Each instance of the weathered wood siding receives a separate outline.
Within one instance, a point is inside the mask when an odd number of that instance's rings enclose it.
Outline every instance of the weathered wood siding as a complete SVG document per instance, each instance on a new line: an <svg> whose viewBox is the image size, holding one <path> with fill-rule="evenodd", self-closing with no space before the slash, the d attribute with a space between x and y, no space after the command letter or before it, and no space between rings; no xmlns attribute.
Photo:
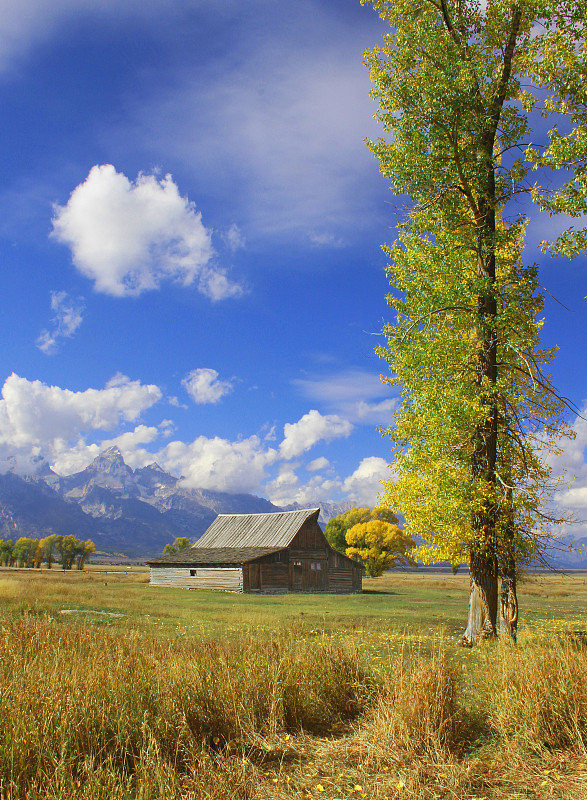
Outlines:
<svg viewBox="0 0 587 800"><path fill-rule="evenodd" d="M288 552L284 551L268 555L262 558L243 566L243 592L279 593L288 591Z"/></svg>
<svg viewBox="0 0 587 800"><path fill-rule="evenodd" d="M151 566L151 572L150 584L154 586L164 586L191 589L211 589L238 592L243 592L243 569L239 567L197 567L179 566L167 567Z"/></svg>
<svg viewBox="0 0 587 800"><path fill-rule="evenodd" d="M289 583L291 591L313 592L328 591L328 555L330 548L316 520L307 520L296 535L288 549L290 566Z"/></svg>
<svg viewBox="0 0 587 800"><path fill-rule="evenodd" d="M353 593L362 591L362 584L363 570L359 564L354 562L336 551L332 549L329 554L329 591L336 593Z"/></svg>
<svg viewBox="0 0 587 800"><path fill-rule="evenodd" d="M302 526L291 542L288 549L291 555L295 552L300 555L307 554L308 556L317 554L319 551L325 556L329 550L329 546L317 522L313 520L307 520Z"/></svg>

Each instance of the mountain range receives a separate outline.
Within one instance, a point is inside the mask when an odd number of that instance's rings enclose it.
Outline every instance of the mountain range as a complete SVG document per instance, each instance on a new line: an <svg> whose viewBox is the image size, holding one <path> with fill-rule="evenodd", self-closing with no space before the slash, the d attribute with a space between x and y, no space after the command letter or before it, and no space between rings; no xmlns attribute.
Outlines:
<svg viewBox="0 0 587 800"><path fill-rule="evenodd" d="M165 545L179 536L185 536L193 541L199 538L219 513L259 513L313 507L321 507L320 523L324 527L328 520L352 506L350 502L340 503L316 500L303 506L295 504L279 508L266 499L248 494L236 494L184 487L182 479L167 473L156 463L134 470L126 464L117 446L103 452L82 471L66 476L57 475L43 458L39 458L34 473L23 476L12 470L0 475L0 538L15 540L22 536L41 538L51 533L72 534L83 540L90 539L96 544L96 557L141 559L160 555ZM571 550L562 545L550 553L549 562L557 568L587 569L587 542L578 534L568 540Z"/></svg>
<svg viewBox="0 0 587 800"><path fill-rule="evenodd" d="M68 476L58 476L43 459L39 459L34 474L20 476L13 470L0 475L0 538L15 540L22 536L41 538L51 533L68 534L94 541L98 556L140 558L160 555L165 545L179 536L186 536L193 542L208 528L218 513L259 513L284 510L264 499L250 494L235 494L183 487L181 479L163 471L156 463L134 470L126 464L118 448L112 447L103 452L84 470ZM325 503L321 522L349 508L350 504Z"/></svg>

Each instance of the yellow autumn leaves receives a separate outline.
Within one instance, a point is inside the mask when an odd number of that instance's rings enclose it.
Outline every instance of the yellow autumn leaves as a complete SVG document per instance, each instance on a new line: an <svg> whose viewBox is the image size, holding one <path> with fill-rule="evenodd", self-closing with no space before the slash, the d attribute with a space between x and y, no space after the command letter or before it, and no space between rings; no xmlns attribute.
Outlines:
<svg viewBox="0 0 587 800"><path fill-rule="evenodd" d="M414 539L396 525L382 520L372 520L367 522L359 523L348 530L346 534L347 548L346 553L349 557L358 556L365 565L368 577L376 577L382 575L386 570L398 564L415 564L414 560L410 557L409 552L414 546Z"/></svg>

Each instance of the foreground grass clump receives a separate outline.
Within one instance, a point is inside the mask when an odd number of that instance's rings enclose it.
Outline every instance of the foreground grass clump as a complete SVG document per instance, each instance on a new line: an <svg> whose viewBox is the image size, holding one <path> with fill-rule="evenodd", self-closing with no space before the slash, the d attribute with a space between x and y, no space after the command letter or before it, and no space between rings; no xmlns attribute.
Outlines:
<svg viewBox="0 0 587 800"><path fill-rule="evenodd" d="M462 693L463 677L461 669L453 664L449 658L446 650L439 646L431 656L414 655L407 663L403 660L397 660L394 671L385 675L376 703L345 746L360 750L368 761L387 763L391 759L404 762L421 757L445 757L450 753L461 750L468 733L465 725Z"/></svg>
<svg viewBox="0 0 587 800"><path fill-rule="evenodd" d="M492 701L487 700L488 720L493 730L503 741L514 742L533 751L572 749L583 753L587 752L587 642L564 635L559 641L538 643L526 648L502 648L502 658L494 659L487 676L486 689Z"/></svg>
<svg viewBox="0 0 587 800"><path fill-rule="evenodd" d="M9 787L19 796L32 792L46 793L69 775L73 786L81 786L88 775L107 772L123 782L144 774L148 766L178 774L188 774L203 752L226 751L242 754L259 738L280 732L304 730L328 732L337 724L356 715L362 709L370 684L353 651L331 643L298 643L288 636L219 642L161 641L140 636L128 637L93 626L70 626L32 617L0 626L0 684L3 690L0 711L0 786Z"/></svg>

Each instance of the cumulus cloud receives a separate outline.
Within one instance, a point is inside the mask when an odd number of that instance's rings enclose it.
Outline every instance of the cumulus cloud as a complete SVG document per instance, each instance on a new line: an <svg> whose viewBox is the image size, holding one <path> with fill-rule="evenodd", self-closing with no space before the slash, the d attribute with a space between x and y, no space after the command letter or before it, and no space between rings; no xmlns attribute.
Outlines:
<svg viewBox="0 0 587 800"><path fill-rule="evenodd" d="M192 371L182 380L182 384L188 393L196 404L216 404L226 395L232 391L234 385L229 381L222 381L218 380L218 372L210 368L200 368Z"/></svg>
<svg viewBox="0 0 587 800"><path fill-rule="evenodd" d="M564 541L576 545L581 545L585 553L587 546L587 418L587 407L584 407L571 426L575 434L575 439L560 439L559 444L562 452L559 456L552 453L545 454L544 459L552 469L550 482L556 489L550 505L552 512L567 520L553 532ZM568 553L570 559L576 558L579 566L580 556L576 553Z"/></svg>
<svg viewBox="0 0 587 800"><path fill-rule="evenodd" d="M266 468L275 461L277 454L272 448L265 449L261 440L256 436L234 442L219 437L209 438L201 436L189 443L174 440L156 454L156 461L166 470L183 477L183 484L187 487L193 487L230 492L255 492L266 476Z"/></svg>
<svg viewBox="0 0 587 800"><path fill-rule="evenodd" d="M190 200L181 196L170 174L159 180L155 175L142 174L133 182L111 165L94 165L85 181L74 189L66 205L54 207L53 237L71 249L73 263L81 273L94 282L94 290L119 297L133 295L158 288L163 280L175 280L187 286L196 282L200 292L215 300L238 295L243 291L237 284L231 283L223 272L212 265L213 251L210 231L203 225L201 215Z"/></svg>
<svg viewBox="0 0 587 800"><path fill-rule="evenodd" d="M378 482L388 470L385 460L376 458L364 459L354 473L342 483L327 458L321 456L305 465L311 480L302 482L296 473L302 465L292 460L318 442L349 436L353 425L342 418L311 411L296 422L284 425L284 437L279 447L272 445L274 437L261 434L232 441L227 438L199 436L192 441L171 440L175 425L169 418L148 426L140 420L140 416L163 398L159 386L143 384L119 373L101 389L74 391L23 378L13 373L4 383L0 400L0 473L13 468L24 474L35 472L41 456L46 458L58 474L70 474L84 468L104 449L116 445L131 468L141 467L156 461L165 470L183 479L183 486L229 492L260 492L280 505L295 502L305 505L346 492L352 500L372 505L379 489ZM197 396L214 395L217 379L216 373L196 389ZM327 477L319 472L327 469Z"/></svg>
<svg viewBox="0 0 587 800"><path fill-rule="evenodd" d="M16 452L41 452L50 459L57 454L62 454L77 446L85 432L113 430L120 424L136 421L142 413L161 399L161 391L156 385L145 385L119 374L106 384L104 389L89 389L77 392L45 384L38 380L30 381L13 373L5 381L0 402L0 458ZM82 440L82 451L85 446Z"/></svg>
<svg viewBox="0 0 587 800"><path fill-rule="evenodd" d="M335 415L322 415L316 410L311 410L295 423L285 423L284 428L284 438L279 449L280 456L285 459L295 458L308 450L320 441L329 441L336 438L348 437L353 429L353 425L347 420Z"/></svg>
<svg viewBox="0 0 587 800"><path fill-rule="evenodd" d="M305 506L316 503L317 498L328 498L339 492L341 488L341 483L337 478L325 479L315 475L310 481L302 483L295 471L297 464L281 464L278 473L275 478L266 484L264 488L271 502L279 506L285 506L295 503Z"/></svg>
<svg viewBox="0 0 587 800"><path fill-rule="evenodd" d="M361 506L374 507L382 490L381 481L390 477L390 471L388 463L383 458L375 457L367 457L362 460L356 470L343 481L343 489L347 494L349 499Z"/></svg>
<svg viewBox="0 0 587 800"><path fill-rule="evenodd" d="M545 456L545 461L552 468L551 481L559 484L554 496L554 501L559 509L575 515L580 518L584 518L587 505L587 419L582 418L587 416L587 408L581 411L581 416L577 417L571 427L575 435L575 439L561 439L558 443L561 449L560 456L549 452Z"/></svg>
<svg viewBox="0 0 587 800"><path fill-rule="evenodd" d="M90 462L106 449L113 446L118 447L127 464L133 468L140 467L153 462L153 457L142 445L153 443L158 437L160 433L159 427L140 425L131 430L123 433L116 437L104 439L98 443L87 443L81 437L72 447L62 440L57 440L54 445L52 455L52 467L57 474L65 475L74 473L84 469Z"/></svg>
<svg viewBox="0 0 587 800"><path fill-rule="evenodd" d="M44 329L39 336L36 343L38 348L46 354L55 354L61 339L71 338L82 323L85 304L83 298L72 299L65 291L52 291L50 305L53 312L52 325L50 330Z"/></svg>

